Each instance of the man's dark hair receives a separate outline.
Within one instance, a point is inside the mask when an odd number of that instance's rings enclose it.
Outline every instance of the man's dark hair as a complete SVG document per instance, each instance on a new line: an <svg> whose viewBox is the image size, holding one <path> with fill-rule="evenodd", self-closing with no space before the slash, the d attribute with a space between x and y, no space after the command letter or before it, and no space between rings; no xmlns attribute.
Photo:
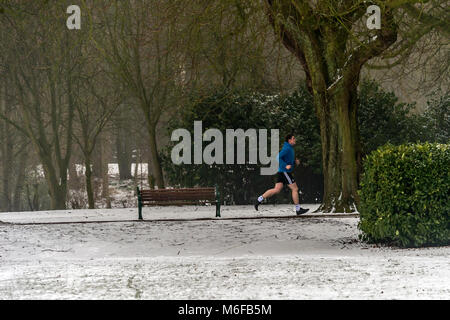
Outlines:
<svg viewBox="0 0 450 320"><path fill-rule="evenodd" d="M287 142L295 135L293 134L288 134L285 139L286 143Z"/></svg>

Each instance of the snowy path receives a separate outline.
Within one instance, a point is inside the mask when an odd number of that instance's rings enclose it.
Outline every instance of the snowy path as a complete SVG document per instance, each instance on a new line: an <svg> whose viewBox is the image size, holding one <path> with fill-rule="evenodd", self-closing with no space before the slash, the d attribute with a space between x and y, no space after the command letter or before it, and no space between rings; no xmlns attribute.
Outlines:
<svg viewBox="0 0 450 320"><path fill-rule="evenodd" d="M215 206L165 206L143 207L143 216L144 220L160 220L175 219L180 220L203 219L221 219L267 217L283 217L295 215L295 213L293 205L266 205L260 206L260 210L257 213L252 206L221 206L221 218L216 218ZM11 223L21 223L25 224L34 223L77 222L106 221L125 221L138 220L138 208L121 208L123 209L66 210L62 210L31 212L16 212L0 213L0 222ZM314 216L323 216L323 213L312 213L320 206L316 204L304 204L303 207L311 210L303 216L309 217Z"/></svg>
<svg viewBox="0 0 450 320"><path fill-rule="evenodd" d="M357 218L317 218L305 219L226 220L141 223L137 222L46 225L16 225L0 224L0 299L258 299L450 299L450 247L411 249L398 249L373 246L358 242Z"/></svg>

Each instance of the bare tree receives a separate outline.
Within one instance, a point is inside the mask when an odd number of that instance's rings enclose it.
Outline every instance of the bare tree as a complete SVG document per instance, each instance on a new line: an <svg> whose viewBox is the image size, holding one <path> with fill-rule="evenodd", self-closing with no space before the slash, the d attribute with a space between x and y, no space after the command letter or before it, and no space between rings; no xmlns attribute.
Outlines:
<svg viewBox="0 0 450 320"><path fill-rule="evenodd" d="M94 192L92 182L92 156L99 137L104 128L112 116L119 106L122 98L120 89L108 78L106 74L95 68L95 64L90 63L86 66L91 70L91 74L86 73L83 83L83 94L79 96L80 103L76 103L76 110L77 122L74 128L74 140L78 145L83 154L85 170L86 186L86 190L88 198L88 205L89 209L95 209L95 203Z"/></svg>
<svg viewBox="0 0 450 320"><path fill-rule="evenodd" d="M178 69L177 63L178 59L176 28L177 17L182 8L177 1L172 2L148 1L139 0L137 1L109 1L103 6L97 6L93 11L91 23L93 27L98 23L105 28L104 33L94 40L101 55L105 60L108 69L125 87L131 96L136 100L136 104L144 117L149 139L148 143L150 151L152 170L156 185L160 188L164 188L164 179L158 153L157 132L157 126L161 117L171 106L170 96L176 94L177 90L174 79Z"/></svg>
<svg viewBox="0 0 450 320"><path fill-rule="evenodd" d="M62 209L66 208L67 182L67 171L72 149L72 137L73 123L76 99L75 94L77 85L74 76L79 57L71 51L76 43L77 34L70 34L63 28L55 30L54 24L60 22L65 12L54 7L52 3L37 3L15 4L20 8L15 15L4 15L0 16L1 29L8 32L2 32L2 37L7 40L0 44L0 50L8 56L4 63L4 74L10 85L14 87L14 104L18 106L21 116L20 120L10 118L6 112L0 113L0 118L16 128L30 140L42 164L49 191L52 209Z"/></svg>

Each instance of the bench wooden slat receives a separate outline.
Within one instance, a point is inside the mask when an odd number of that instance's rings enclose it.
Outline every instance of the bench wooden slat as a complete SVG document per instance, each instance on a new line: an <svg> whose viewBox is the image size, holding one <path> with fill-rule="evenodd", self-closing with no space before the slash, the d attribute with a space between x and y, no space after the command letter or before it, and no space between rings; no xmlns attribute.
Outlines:
<svg viewBox="0 0 450 320"><path fill-rule="evenodd" d="M179 192L175 192L171 190L170 190L166 192L144 192L140 194L143 195L155 195L174 194L179 194L177 195L184 194L215 194L215 190L207 190L191 191Z"/></svg>
<svg viewBox="0 0 450 320"><path fill-rule="evenodd" d="M142 202L146 202L163 201L203 201L212 202L210 201L215 201L215 198L208 198L204 197L200 199L198 198L189 198L185 197L187 198L153 198L141 199Z"/></svg>
<svg viewBox="0 0 450 320"><path fill-rule="evenodd" d="M213 194L207 193L209 194L203 193L205 194L168 194L148 195L144 195L140 197L143 199L160 199L164 198L181 199L197 199L201 200L204 198L208 198L206 199L212 198L210 197L215 198L215 194Z"/></svg>
<svg viewBox="0 0 450 320"><path fill-rule="evenodd" d="M215 195L215 192L200 192L196 193L192 192L179 193L173 192L168 192L166 193L149 193L141 194L142 197L157 196L164 196L168 195L173 196L177 196L190 195L188 196L196 195L200 196L211 195Z"/></svg>
<svg viewBox="0 0 450 320"><path fill-rule="evenodd" d="M193 195L213 195L216 193L213 191L200 191L198 192L172 192L160 193L162 192L154 193L142 193L141 196L151 196L168 195L166 194L175 195L186 195L184 194Z"/></svg>
<svg viewBox="0 0 450 320"><path fill-rule="evenodd" d="M152 193L165 193L172 192L177 193L196 192L194 193L206 191L207 192L215 192L215 188L184 188L182 189L164 189L144 190L140 190L141 194Z"/></svg>
<svg viewBox="0 0 450 320"><path fill-rule="evenodd" d="M190 189L171 189L149 190L145 190L141 192L141 199L145 201L146 200L211 200L215 199L215 188L192 188Z"/></svg>
<svg viewBox="0 0 450 320"><path fill-rule="evenodd" d="M166 201L162 202L154 201L156 202L146 203L142 203L146 205L163 206L169 206L173 205L177 206L190 205L197 205L216 204L216 202L200 202L194 201L196 202L184 201Z"/></svg>

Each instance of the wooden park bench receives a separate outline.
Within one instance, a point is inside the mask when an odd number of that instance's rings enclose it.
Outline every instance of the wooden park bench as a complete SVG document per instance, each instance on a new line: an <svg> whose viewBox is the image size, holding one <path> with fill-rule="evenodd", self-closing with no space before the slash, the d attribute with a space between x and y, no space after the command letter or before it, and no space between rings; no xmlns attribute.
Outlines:
<svg viewBox="0 0 450 320"><path fill-rule="evenodd" d="M143 220L142 213L142 206L153 206L176 205L180 206L192 204L196 205L200 204L200 205L208 203L216 205L216 217L220 217L220 194L217 187L186 188L174 189L162 189L140 190L138 186L137 189L139 220Z"/></svg>

